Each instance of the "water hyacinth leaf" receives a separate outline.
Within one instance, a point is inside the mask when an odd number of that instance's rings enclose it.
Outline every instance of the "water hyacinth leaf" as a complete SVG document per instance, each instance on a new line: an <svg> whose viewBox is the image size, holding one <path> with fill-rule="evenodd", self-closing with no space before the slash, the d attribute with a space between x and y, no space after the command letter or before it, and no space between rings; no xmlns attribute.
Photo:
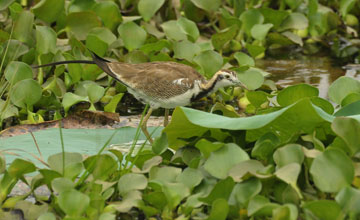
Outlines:
<svg viewBox="0 0 360 220"><path fill-rule="evenodd" d="M234 55L234 57L237 61L239 65L239 67L246 66L255 66L255 62L253 58L242 52L236 52Z"/></svg>
<svg viewBox="0 0 360 220"><path fill-rule="evenodd" d="M291 204L286 204L273 210L273 219L276 220L294 220L298 219L298 209L295 205Z"/></svg>
<svg viewBox="0 0 360 220"><path fill-rule="evenodd" d="M341 106L345 106L352 103L359 101L360 101L360 93L351 93L344 98L343 99L341 103Z"/></svg>
<svg viewBox="0 0 360 220"><path fill-rule="evenodd" d="M268 102L268 94L262 91L248 91L246 94L246 96L252 105L253 105L257 108L260 108L262 104Z"/></svg>
<svg viewBox="0 0 360 220"><path fill-rule="evenodd" d="M182 200L190 195L190 191L189 188L182 183L173 183L167 182L169 183L165 183L162 187L162 190L168 202L167 205L171 211L172 210L179 205Z"/></svg>
<svg viewBox="0 0 360 220"><path fill-rule="evenodd" d="M51 169L58 172L62 174L63 172L63 155L62 153L58 153L50 156L49 156L47 161ZM81 154L79 153L75 153L65 152L65 170L66 168L66 167L72 164L78 163L82 163L83 159Z"/></svg>
<svg viewBox="0 0 360 220"><path fill-rule="evenodd" d="M33 73L31 68L28 64L21 62L17 61L13 61L6 67L5 72L5 77L8 82L14 85L18 82L25 79L30 79L33 77Z"/></svg>
<svg viewBox="0 0 360 220"><path fill-rule="evenodd" d="M342 100L348 95L352 93L360 93L360 82L357 80L353 78L344 76L341 76L330 85L328 93L330 100L338 104L341 104Z"/></svg>
<svg viewBox="0 0 360 220"><path fill-rule="evenodd" d="M240 19L241 20L243 24L243 28L249 37L250 35L251 37L251 30L255 24L261 24L264 22L264 18L263 16L258 9L251 9L246 11L241 14Z"/></svg>
<svg viewBox="0 0 360 220"><path fill-rule="evenodd" d="M90 11L96 3L96 1L94 0L75 0L71 2L68 7L68 13L78 12L85 11Z"/></svg>
<svg viewBox="0 0 360 220"><path fill-rule="evenodd" d="M209 157L206 161L203 168L213 176L222 179L226 178L228 175L228 171L236 164L249 159L249 157L246 152L241 149L240 147L235 144L232 143L226 144L222 147L216 151L212 152Z"/></svg>
<svg viewBox="0 0 360 220"><path fill-rule="evenodd" d="M212 189L210 193L206 196L207 197L199 198L199 200L208 204L212 204L215 200L223 198L222 199L228 200L230 196L232 191L235 184L232 178L230 177L226 177L228 178L218 181Z"/></svg>
<svg viewBox="0 0 360 220"><path fill-rule="evenodd" d="M62 104L64 108L65 112L67 112L70 108L72 106L80 102L88 102L90 101L88 97L85 97L79 96L70 92L66 92L68 93L65 93L62 101Z"/></svg>
<svg viewBox="0 0 360 220"><path fill-rule="evenodd" d="M215 49L220 51L226 43L235 38L236 35L238 31L238 29L237 25L233 25L230 27L225 29L220 32L216 33L211 36L211 42Z"/></svg>
<svg viewBox="0 0 360 220"><path fill-rule="evenodd" d="M94 103L98 102L103 96L105 92L105 91L104 87L100 86L96 84L86 84L85 87L86 87L88 96L91 102Z"/></svg>
<svg viewBox="0 0 360 220"><path fill-rule="evenodd" d="M34 15L29 11L23 10L19 15L14 24L14 29L13 34L14 38L20 41L29 45L33 42L32 34L34 18Z"/></svg>
<svg viewBox="0 0 360 220"><path fill-rule="evenodd" d="M63 0L42 0L39 2L33 7L31 9L34 13L36 17L48 23L51 23L57 20L64 9L65 1Z"/></svg>
<svg viewBox="0 0 360 220"><path fill-rule="evenodd" d="M207 220L225 220L227 217L229 210L229 206L227 202L227 200L221 198L216 200L212 203L210 214Z"/></svg>
<svg viewBox="0 0 360 220"><path fill-rule="evenodd" d="M203 176L200 170L187 167L182 173L178 175L176 179L177 181L182 183L190 189L192 189L196 186L202 181L203 177Z"/></svg>
<svg viewBox="0 0 360 220"><path fill-rule="evenodd" d="M118 166L118 162L111 156L107 154L103 154L101 155L88 157L84 162L84 165L87 170L91 173L94 179L106 180L107 179L117 170Z"/></svg>
<svg viewBox="0 0 360 220"><path fill-rule="evenodd" d="M171 48L171 45L169 41L165 39L161 39L153 43L148 43L139 48L141 49L140 50L147 54L152 53L150 52L160 51L165 48Z"/></svg>
<svg viewBox="0 0 360 220"><path fill-rule="evenodd" d="M205 75L205 76L210 78L214 74L219 70L220 70L223 65L223 60L222 56L218 53L214 51L210 50L208 50L202 52L194 58L194 62L200 66L202 71Z"/></svg>
<svg viewBox="0 0 360 220"><path fill-rule="evenodd" d="M0 9L1 11L9 7L9 5L10 5L16 0L4 0L0 2Z"/></svg>
<svg viewBox="0 0 360 220"><path fill-rule="evenodd" d="M348 12L352 9L356 2L356 0L341 0L340 3L340 12L342 16L346 16Z"/></svg>
<svg viewBox="0 0 360 220"><path fill-rule="evenodd" d="M235 182L242 182L244 177L249 174L253 175L259 178L267 178L271 176L271 175L265 173L262 171L266 168L262 165L262 163L257 160L247 160L242 162L241 162L236 165L229 170L229 176L231 176ZM260 171L264 174L259 174L258 170L259 171Z"/></svg>
<svg viewBox="0 0 360 220"><path fill-rule="evenodd" d="M251 33L252 37L258 40L263 40L265 39L267 34L273 26L273 24L255 24L251 29Z"/></svg>
<svg viewBox="0 0 360 220"><path fill-rule="evenodd" d="M58 199L58 203L61 209L68 215L72 217L79 217L83 214L90 203L90 198L85 194L73 189L70 190L64 191L59 194Z"/></svg>
<svg viewBox="0 0 360 220"><path fill-rule="evenodd" d="M36 169L35 165L32 163L28 161L21 159L17 158L12 162L7 171L8 172L10 176L14 177L19 178L23 177L24 174L31 173L35 171Z"/></svg>
<svg viewBox="0 0 360 220"><path fill-rule="evenodd" d="M302 196L300 190L297 186L297 180L301 170L301 165L300 165L297 163L291 163L282 167L275 172L275 176L283 181L288 184L292 186L299 195L300 198L302 198Z"/></svg>
<svg viewBox="0 0 360 220"><path fill-rule="evenodd" d="M334 108L332 104L327 100L319 97L311 97L311 102L315 105L319 107L324 111L327 113L332 115L334 112Z"/></svg>
<svg viewBox="0 0 360 220"><path fill-rule="evenodd" d="M141 201L142 197L141 192L140 192L136 190L133 190L129 192L123 197L121 202L116 202L112 204L115 209L119 212L123 212L124 213L128 212L131 208L139 206L138 205L139 201Z"/></svg>
<svg viewBox="0 0 360 220"><path fill-rule="evenodd" d="M280 91L277 97L277 102L282 106L288 106L294 103L303 98L308 97L315 97L319 95L319 90L316 88L307 84L297 84L299 85L290 86Z"/></svg>
<svg viewBox="0 0 360 220"><path fill-rule="evenodd" d="M56 45L57 37L55 31L51 28L47 26L36 26L36 49L39 54L55 53L56 51Z"/></svg>
<svg viewBox="0 0 360 220"><path fill-rule="evenodd" d="M294 32L287 31L285 32L283 32L282 35L286 37L293 42L301 46L303 46L303 42L301 37L296 34L292 33Z"/></svg>
<svg viewBox="0 0 360 220"><path fill-rule="evenodd" d="M135 23L133 22L128 22L121 24L118 28L118 32L123 41L126 48L130 51L141 47L144 43L146 39L147 35L146 31Z"/></svg>
<svg viewBox="0 0 360 220"><path fill-rule="evenodd" d="M319 200L317 201L313 201L307 202L303 205L303 209L305 209L305 215L310 217L311 215L311 218L315 217L318 219L336 220L340 219L344 219L344 216L341 210L341 208L335 201L325 200Z"/></svg>
<svg viewBox="0 0 360 220"><path fill-rule="evenodd" d="M240 81L247 89L251 90L255 90L261 87L261 86L264 82L264 77L262 73L257 69L248 68L250 69L236 73L239 73L237 74Z"/></svg>
<svg viewBox="0 0 360 220"><path fill-rule="evenodd" d="M174 20L170 20L170 21L165 22L161 24L161 26L164 31L167 38L177 41L187 40L187 36L186 33L184 33L178 24L178 22Z"/></svg>
<svg viewBox="0 0 360 220"><path fill-rule="evenodd" d="M180 168L174 167L165 166L163 167L152 167L149 174L149 180L152 181L154 180L161 183L171 182L175 182L175 181L177 177L182 171Z"/></svg>
<svg viewBox="0 0 360 220"><path fill-rule="evenodd" d="M278 167L282 167L292 163L296 163L300 165L303 163L304 159L304 154L302 150L302 146L297 144L288 144L278 149L277 149L273 155L274 160Z"/></svg>
<svg viewBox="0 0 360 220"><path fill-rule="evenodd" d="M32 79L25 79L16 83L15 85L11 90L11 94L10 99L14 105L24 108L32 106L41 99L42 91L41 87L38 82Z"/></svg>
<svg viewBox="0 0 360 220"><path fill-rule="evenodd" d="M105 27L106 27L112 31L115 31L117 26L122 20L122 18L120 10L118 6L115 2L109 1L104 1L100 2L97 2L93 7L93 9L98 16L100 17L103 22Z"/></svg>
<svg viewBox="0 0 360 220"><path fill-rule="evenodd" d="M109 103L104 106L104 111L106 112L110 112L115 113L116 111L117 106L118 104L121 100L124 95L124 93L120 93L113 96L113 97Z"/></svg>
<svg viewBox="0 0 360 220"><path fill-rule="evenodd" d="M246 48L251 56L255 58L262 58L264 55L264 53L266 49L265 47L258 45L246 44Z"/></svg>
<svg viewBox="0 0 360 220"><path fill-rule="evenodd" d="M360 190L350 187L344 187L336 196L335 198L336 202L340 205L342 209L344 214L346 214L358 216L360 213Z"/></svg>
<svg viewBox="0 0 360 220"><path fill-rule="evenodd" d="M51 212L48 212L41 214L38 219L39 220L56 220L56 216L52 213Z"/></svg>
<svg viewBox="0 0 360 220"><path fill-rule="evenodd" d="M285 19L281 25L281 30L294 29L300 30L308 28L309 22L307 18L304 14L296 12L293 12Z"/></svg>
<svg viewBox="0 0 360 220"><path fill-rule="evenodd" d="M239 183L237 183L234 188L229 199L229 204L232 205L236 205L237 207L242 206L247 206L250 199L259 194L262 188L262 184L260 180L256 178L251 178Z"/></svg>
<svg viewBox="0 0 360 220"><path fill-rule="evenodd" d="M81 77L83 73L83 69L81 65L82 64L78 64L74 63L76 64L68 64L68 72L71 79L71 84L74 84L80 81ZM67 60L75 60L74 56L68 53L64 53L63 55L66 59ZM66 79L65 82L66 84Z"/></svg>
<svg viewBox="0 0 360 220"><path fill-rule="evenodd" d="M149 21L154 15L161 7L164 4L165 0L140 0L137 7L140 14L143 18L145 21Z"/></svg>
<svg viewBox="0 0 360 220"><path fill-rule="evenodd" d="M195 22L184 17L180 17L182 18L177 19L177 23L181 30L189 36L191 41L194 42L197 40L200 35L199 31L195 23Z"/></svg>
<svg viewBox="0 0 360 220"><path fill-rule="evenodd" d="M99 27L97 28L93 28L89 33L86 39L86 47L90 50L97 54L99 56L104 56L108 48L116 39L116 36L107 28Z"/></svg>
<svg viewBox="0 0 360 220"><path fill-rule="evenodd" d="M122 195L126 195L128 192L136 190L141 190L145 189L148 183L147 178L142 174L129 173L124 175L119 179L118 184L118 189L120 194Z"/></svg>
<svg viewBox="0 0 360 220"><path fill-rule="evenodd" d="M0 174L3 174L6 169L6 160L4 155L0 155Z"/></svg>
<svg viewBox="0 0 360 220"><path fill-rule="evenodd" d="M85 40L88 34L93 28L102 26L101 25L101 21L100 21L95 13L90 11L84 11L80 12L74 12L67 15L66 19L66 23L67 27L75 36L78 40Z"/></svg>
<svg viewBox="0 0 360 220"><path fill-rule="evenodd" d="M270 23L274 25L274 29L278 29L278 28L284 20L289 14L289 12L284 10L277 10L270 8L264 7L259 9L261 13L264 17L264 22L266 23Z"/></svg>
<svg viewBox="0 0 360 220"><path fill-rule="evenodd" d="M71 180L69 178L59 177L61 178L56 178L51 181L51 186L54 191L54 192L59 193L69 190L74 189L75 187L75 183Z"/></svg>
<svg viewBox="0 0 360 220"><path fill-rule="evenodd" d="M270 203L270 201L266 197L259 195L254 196L249 202L248 209L247 209L249 217L250 216L258 216L256 217L270 216L272 215L272 211L277 208L281 206L279 205L274 203Z"/></svg>
<svg viewBox="0 0 360 220"><path fill-rule="evenodd" d="M340 117L336 117L338 118L335 118L331 126L332 130L345 142L346 146L346 147L350 153L350 155L353 155L360 151L360 138L359 134L360 130L360 123L356 119L350 118Z"/></svg>
<svg viewBox="0 0 360 220"><path fill-rule="evenodd" d="M329 148L325 150L322 154L316 157L311 165L310 172L313 178L315 185L323 192L336 192L340 191L343 187L348 186L352 183L354 176L354 167L351 160L342 150L334 149Z"/></svg>
<svg viewBox="0 0 360 220"><path fill-rule="evenodd" d="M160 137L155 138L154 142L152 146L152 150L155 154L159 155L166 151L166 150L168 147L168 142L166 133L162 133Z"/></svg>
<svg viewBox="0 0 360 220"><path fill-rule="evenodd" d="M225 145L224 143L218 142L211 142L205 139L200 139L195 145L196 148L198 148L204 157L204 158L208 158L211 154L213 152L219 149Z"/></svg>
<svg viewBox="0 0 360 220"><path fill-rule="evenodd" d="M198 45L187 40L182 40L184 41L177 42L177 41L173 43L174 57L175 58L181 59L185 59L190 62L192 62L195 55L199 54L201 50L199 46Z"/></svg>
<svg viewBox="0 0 360 220"><path fill-rule="evenodd" d="M341 117L339 116L344 116L359 115L360 113L360 101L358 101L353 103L352 103L345 106L340 109L336 112L335 112L334 116Z"/></svg>
<svg viewBox="0 0 360 220"><path fill-rule="evenodd" d="M255 145L251 152L251 156L252 156L260 160L269 161L271 161L273 153L276 148L280 143L278 136L271 132L270 132L261 136L255 143Z"/></svg>
<svg viewBox="0 0 360 220"><path fill-rule="evenodd" d="M208 12L212 12L217 10L220 6L222 2L221 0L206 0L208 1L200 0L191 0L191 1L195 6L204 10Z"/></svg>

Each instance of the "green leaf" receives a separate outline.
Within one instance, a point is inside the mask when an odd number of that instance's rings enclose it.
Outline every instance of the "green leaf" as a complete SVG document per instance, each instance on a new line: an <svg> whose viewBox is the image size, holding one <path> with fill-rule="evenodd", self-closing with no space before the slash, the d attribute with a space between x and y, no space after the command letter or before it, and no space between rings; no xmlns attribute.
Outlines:
<svg viewBox="0 0 360 220"><path fill-rule="evenodd" d="M335 198L336 202L340 205L342 209L344 214L347 214L351 216L353 215L358 216L360 213L360 190L350 187L344 187L336 196Z"/></svg>
<svg viewBox="0 0 360 220"><path fill-rule="evenodd" d="M184 17L179 17L181 18L177 19L177 25L179 26L183 33L187 34L190 38L191 41L194 42L197 40L200 35L199 31L195 23L195 22Z"/></svg>
<svg viewBox="0 0 360 220"><path fill-rule="evenodd" d="M346 146L345 146L348 150L349 151L351 156L355 155L356 153L360 151L360 138L359 134L360 130L360 122L352 118L338 117L339 118L335 118L331 126L332 130L345 142Z"/></svg>
<svg viewBox="0 0 360 220"><path fill-rule="evenodd" d="M249 44L246 44L246 48L251 56L255 58L258 58L258 56L263 56L261 55L265 52L266 48L262 46Z"/></svg>
<svg viewBox="0 0 360 220"><path fill-rule="evenodd" d="M270 23L274 25L273 29L278 29L278 28L284 20L289 14L289 12L284 10L278 10L270 8L264 7L263 7L259 9L261 13L264 17L264 22L266 23Z"/></svg>
<svg viewBox="0 0 360 220"><path fill-rule="evenodd" d="M93 12L87 11L83 11L81 12L74 12L67 15L66 19L66 23L67 27L75 36L78 40L85 40L88 34L93 28L101 26L101 22L98 18L96 14Z"/></svg>
<svg viewBox="0 0 360 220"><path fill-rule="evenodd" d="M118 162L111 156L107 154L103 154L97 156L97 155L89 157L84 161L84 165L87 170L91 173L94 179L106 180L114 174L118 167Z"/></svg>
<svg viewBox="0 0 360 220"><path fill-rule="evenodd" d="M31 79L33 76L32 70L30 66L28 64L21 62L17 61L13 61L6 67L5 72L5 77L9 83L13 84L14 85L18 82L25 79Z"/></svg>
<svg viewBox="0 0 360 220"><path fill-rule="evenodd" d="M155 154L159 155L163 153L168 148L168 144L167 137L166 133L162 133L160 137L155 138L154 142L152 146L152 150Z"/></svg>
<svg viewBox="0 0 360 220"><path fill-rule="evenodd" d="M274 203L270 203L267 197L266 199L264 196L257 195L251 199L249 203L247 211L249 216L272 216L272 211L279 207L279 205Z"/></svg>
<svg viewBox="0 0 360 220"><path fill-rule="evenodd" d="M32 106L41 99L42 91L40 84L39 86L38 82L32 79L25 79L16 83L14 87L11 90L11 94L10 99L14 105L24 108Z"/></svg>
<svg viewBox="0 0 360 220"><path fill-rule="evenodd" d="M4 0L0 2L0 9L1 11L9 7L15 0Z"/></svg>
<svg viewBox="0 0 360 220"><path fill-rule="evenodd" d="M260 108L262 104L268 102L268 94L262 91L250 91L246 93L246 97L247 97L251 104L255 106L255 108Z"/></svg>
<svg viewBox="0 0 360 220"><path fill-rule="evenodd" d="M79 217L83 214L90 203L90 198L89 200L89 196L74 189L70 190L64 191L59 194L58 199L58 203L61 209L68 215L72 217Z"/></svg>
<svg viewBox="0 0 360 220"><path fill-rule="evenodd" d="M344 98L343 99L341 102L341 106L345 106L352 103L359 101L360 101L360 93L351 93L349 94Z"/></svg>
<svg viewBox="0 0 360 220"><path fill-rule="evenodd" d="M100 17L104 24L104 26L114 32L119 24L122 20L122 18L120 10L118 6L115 2L111 1L100 1L102 2L97 2L93 7L93 9L98 16Z"/></svg>
<svg viewBox="0 0 360 220"><path fill-rule="evenodd" d="M107 28L99 27L97 28L93 28L89 33L86 39L86 47L90 50L94 52L99 56L104 56L107 51L107 50L112 43L116 40L116 36Z"/></svg>
<svg viewBox="0 0 360 220"><path fill-rule="evenodd" d="M173 51L174 49L174 58L182 59L186 59L187 61L192 62L195 55L199 54L201 50L199 46L198 45L187 40L185 40L178 42L174 42Z"/></svg>
<svg viewBox="0 0 360 220"><path fill-rule="evenodd" d="M345 106L338 110L334 115L334 116L341 117L339 116L344 116L359 115L360 113L360 101L359 101L352 103Z"/></svg>
<svg viewBox="0 0 360 220"><path fill-rule="evenodd" d="M177 181L182 183L190 189L192 189L201 183L202 179L204 178L203 175L200 170L187 167L182 173L178 175L176 179Z"/></svg>
<svg viewBox="0 0 360 220"><path fill-rule="evenodd" d="M235 38L236 35L238 31L238 27L237 25L233 25L230 27L225 29L220 32L216 33L211 36L211 40L212 44L216 50L220 51L226 43Z"/></svg>
<svg viewBox="0 0 360 220"><path fill-rule="evenodd" d="M161 7L164 4L165 0L140 0L137 7L140 14L143 18L145 21L149 21L154 15Z"/></svg>
<svg viewBox="0 0 360 220"><path fill-rule="evenodd" d="M69 190L74 189L75 187L75 183L69 179L68 178L60 177L61 178L56 178L51 181L51 186L54 191L54 192L59 193Z"/></svg>
<svg viewBox="0 0 360 220"><path fill-rule="evenodd" d="M242 27L245 31L248 36L251 36L251 30L255 24L261 24L264 22L264 18L263 16L258 9L251 9L246 11L241 14L240 19L242 22Z"/></svg>
<svg viewBox="0 0 360 220"><path fill-rule="evenodd" d="M204 169L208 172L213 176L217 178L223 179L227 177L228 175L228 171L235 165L245 160L249 160L249 157L246 152L241 149L240 147L235 144L231 143L227 144L226 144L218 150L211 153L209 157L204 164Z"/></svg>
<svg viewBox="0 0 360 220"><path fill-rule="evenodd" d="M353 78L344 76L341 76L330 85L328 93L330 100L338 104L341 104L342 100L348 95L352 93L360 93L360 82L357 80Z"/></svg>
<svg viewBox="0 0 360 220"><path fill-rule="evenodd" d="M252 37L258 40L263 40L265 39L267 34L269 31L273 26L273 24L255 24L251 29L251 33Z"/></svg>
<svg viewBox="0 0 360 220"><path fill-rule="evenodd" d="M113 203L115 209L119 212L125 212L125 213L129 212L130 209L134 207L137 207L142 198L141 196L141 192L137 191L138 190L133 190L128 193L122 198L121 202Z"/></svg>
<svg viewBox="0 0 360 220"><path fill-rule="evenodd" d="M23 10L19 15L14 24L13 37L18 40L22 42L27 44L31 44L33 41L32 32L33 28L34 16L30 11Z"/></svg>
<svg viewBox="0 0 360 220"><path fill-rule="evenodd" d="M308 216L312 218L332 220L344 219L344 216L339 205L334 201L326 200L319 200L317 201L313 201L307 202L303 205L303 209L305 209L306 216Z"/></svg>
<svg viewBox="0 0 360 220"><path fill-rule="evenodd" d="M319 95L319 90L316 88L307 84L297 84L299 85L290 86L280 91L277 97L277 99L278 103L282 106L288 106L294 103L303 98L308 97L315 97Z"/></svg>
<svg viewBox="0 0 360 220"><path fill-rule="evenodd" d="M95 103L99 101L103 96L105 92L105 91L104 87L100 86L96 84L86 84L85 87L86 87L89 99L92 103Z"/></svg>
<svg viewBox="0 0 360 220"><path fill-rule="evenodd" d="M170 20L170 21L165 22L161 24L161 26L164 31L167 38L177 41L187 40L187 36L186 33L183 32L181 27L180 27L178 22L174 20Z"/></svg>
<svg viewBox="0 0 360 220"><path fill-rule="evenodd" d="M277 149L274 154L273 156L274 160L278 167L282 167L292 163L297 163L300 165L303 163L304 159L304 153L303 153L301 145L295 144L289 144Z"/></svg>
<svg viewBox="0 0 360 220"><path fill-rule="evenodd" d="M250 90L254 90L260 88L261 86L264 82L264 77L263 75L258 69L254 68L250 68L244 71L238 72L238 77L240 81L246 88Z"/></svg>
<svg viewBox="0 0 360 220"><path fill-rule="evenodd" d="M293 42L301 46L303 46L303 42L302 39L299 35L292 33L294 32L287 31L285 32L283 32L282 35L286 37Z"/></svg>
<svg viewBox="0 0 360 220"><path fill-rule="evenodd" d="M211 142L205 139L201 139L196 143L195 147L198 148L206 160L209 156L210 156L212 152L216 151L225 145L224 143L218 142Z"/></svg>
<svg viewBox="0 0 360 220"><path fill-rule="evenodd" d="M64 9L65 1L63 0L42 0L36 4L31 10L33 11L36 17L48 23L51 23L57 20Z"/></svg>
<svg viewBox="0 0 360 220"><path fill-rule="evenodd" d="M167 202L167 207L171 210L172 210L179 205L182 200L190 195L190 190L182 183L173 183L167 182L169 183L165 183L162 187L162 190L165 196L168 203Z"/></svg>
<svg viewBox="0 0 360 220"><path fill-rule="evenodd" d="M315 184L321 191L326 192L336 192L340 191L343 187L348 186L352 183L354 176L354 167L351 160L343 151L336 149L330 149L325 150L322 154L316 157L311 165L310 172L313 178Z"/></svg>
<svg viewBox="0 0 360 220"><path fill-rule="evenodd" d="M36 26L36 49L39 54L55 53L56 51L56 43L57 37L55 31L51 28L47 26Z"/></svg>
<svg viewBox="0 0 360 220"><path fill-rule="evenodd" d="M342 16L346 16L348 12L352 9L353 9L354 6L356 2L356 0L341 0L340 3L340 10L339 10Z"/></svg>
<svg viewBox="0 0 360 220"><path fill-rule="evenodd" d="M220 6L222 2L221 0L191 0L191 1L195 6L204 10L208 12L212 12L217 10Z"/></svg>
<svg viewBox="0 0 360 220"><path fill-rule="evenodd" d="M64 108L65 112L69 112L67 111L71 108L70 107L80 102L90 102L89 98L88 97L84 97L76 95L70 92L66 92L64 96L62 102L62 104Z"/></svg>
<svg viewBox="0 0 360 220"><path fill-rule="evenodd" d="M24 174L31 173L35 171L36 169L35 165L32 163L28 161L21 159L15 159L11 164L8 169L7 172L8 172L10 176L14 177L19 178L23 177Z"/></svg>
<svg viewBox="0 0 360 220"><path fill-rule="evenodd" d="M152 167L149 174L149 180L152 181L161 182L159 183L175 182L175 181L177 177L182 171L181 169L176 167L165 166L163 167Z"/></svg>
<svg viewBox="0 0 360 220"><path fill-rule="evenodd" d="M214 51L210 50L206 50L208 51L203 51L198 55L194 58L194 62L200 66L202 71L205 75L205 76L210 77L214 75L218 70L220 70L223 65L223 60L222 56L218 53Z"/></svg>
<svg viewBox="0 0 360 220"><path fill-rule="evenodd" d="M246 66L255 66L255 62L253 58L242 52L236 52L234 55L234 57L237 61L239 65L239 67Z"/></svg>
<svg viewBox="0 0 360 220"><path fill-rule="evenodd" d="M79 164L82 164L83 159L81 154L77 153L75 153L65 152L65 176L69 176L72 177L81 172L82 167L75 169L77 170L73 169ZM63 155L62 153L58 153L52 155L48 157L48 163L51 169L58 172L58 173L63 174Z"/></svg>
<svg viewBox="0 0 360 220"><path fill-rule="evenodd" d="M68 71L70 78L71 79L69 84L66 84L66 86L69 86L78 82L81 80L81 77L83 73L83 69L81 65L82 64L73 63L75 64L68 64ZM68 60L75 60L74 56L68 53L65 53L63 54L67 61ZM65 77L65 83L67 82Z"/></svg>
<svg viewBox="0 0 360 220"><path fill-rule="evenodd" d="M275 176L286 183L292 186L298 194L300 198L302 198L300 190L297 186L297 182L299 175L301 171L301 165L297 163L291 163L282 167L275 172Z"/></svg>
<svg viewBox="0 0 360 220"><path fill-rule="evenodd" d="M281 30L293 29L300 30L308 28L309 22L307 18L304 14L296 12L293 12L285 19L281 25Z"/></svg>
<svg viewBox="0 0 360 220"><path fill-rule="evenodd" d="M118 31L123 41L126 48L130 51L141 47L144 43L146 39L147 35L146 31L135 23L133 22L127 22L122 24L118 27Z"/></svg>
<svg viewBox="0 0 360 220"><path fill-rule="evenodd" d="M221 198L219 199L218 199L213 202L211 208L212 206L211 211L209 217L206 219L209 220L225 220L227 217L229 210L229 206L227 202L227 200Z"/></svg>
<svg viewBox="0 0 360 220"><path fill-rule="evenodd" d="M118 104L121 100L124 95L124 93L118 93L120 94L116 94L107 105L104 106L104 111L106 112L110 112L115 113L116 111L116 109Z"/></svg>
<svg viewBox="0 0 360 220"><path fill-rule="evenodd" d="M37 220L56 220L56 216L52 213L51 212L47 212L43 214L41 214Z"/></svg>
<svg viewBox="0 0 360 220"><path fill-rule="evenodd" d="M208 204L212 204L215 200L219 199L223 199L228 200L230 196L232 191L235 184L232 178L230 177L226 177L228 178L218 181L212 189L210 193L206 197L198 199Z"/></svg>
<svg viewBox="0 0 360 220"><path fill-rule="evenodd" d="M141 190L145 189L148 183L148 181L146 177L142 174L129 173L124 175L119 179L118 184L118 189L120 194L123 195L124 195L131 191L137 190Z"/></svg>
<svg viewBox="0 0 360 220"><path fill-rule="evenodd" d="M247 206L250 199L259 194L262 188L262 184L260 180L256 178L251 178L239 183L237 183L234 188L229 199L229 204L232 205L236 205Z"/></svg>
<svg viewBox="0 0 360 220"><path fill-rule="evenodd" d="M297 220L298 218L298 209L295 205L291 204L286 204L273 210L273 219L276 220Z"/></svg>

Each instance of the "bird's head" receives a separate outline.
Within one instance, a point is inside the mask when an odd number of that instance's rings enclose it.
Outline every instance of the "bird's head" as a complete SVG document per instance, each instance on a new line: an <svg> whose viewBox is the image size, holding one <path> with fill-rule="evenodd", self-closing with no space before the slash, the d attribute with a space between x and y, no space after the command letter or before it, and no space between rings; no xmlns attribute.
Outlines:
<svg viewBox="0 0 360 220"><path fill-rule="evenodd" d="M217 82L216 83L219 88L223 87L232 86L242 86L242 84L239 80L235 71L229 70L219 70L214 76L213 78L215 78Z"/></svg>

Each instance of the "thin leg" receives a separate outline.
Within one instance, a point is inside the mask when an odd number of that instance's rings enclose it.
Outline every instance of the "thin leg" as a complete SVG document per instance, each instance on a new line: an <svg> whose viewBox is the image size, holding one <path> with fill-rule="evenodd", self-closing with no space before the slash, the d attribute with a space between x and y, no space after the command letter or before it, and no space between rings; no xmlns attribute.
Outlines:
<svg viewBox="0 0 360 220"><path fill-rule="evenodd" d="M153 143L153 141L147 129L147 122L152 113L153 109L150 107L146 115L143 120L141 127L142 130L145 135L151 144Z"/></svg>
<svg viewBox="0 0 360 220"><path fill-rule="evenodd" d="M168 124L169 110L170 109L165 109L164 120L164 126L165 128Z"/></svg>

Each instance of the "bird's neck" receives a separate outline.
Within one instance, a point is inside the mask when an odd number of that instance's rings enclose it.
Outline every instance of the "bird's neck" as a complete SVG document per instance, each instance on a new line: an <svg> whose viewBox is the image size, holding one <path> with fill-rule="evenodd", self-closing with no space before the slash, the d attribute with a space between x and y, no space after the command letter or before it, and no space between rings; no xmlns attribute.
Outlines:
<svg viewBox="0 0 360 220"><path fill-rule="evenodd" d="M194 101L202 98L205 97L214 92L219 88L218 83L219 79L216 74L215 76L210 79L211 80L205 81L206 82L200 84L200 89L198 93L194 95L191 99L191 101Z"/></svg>

